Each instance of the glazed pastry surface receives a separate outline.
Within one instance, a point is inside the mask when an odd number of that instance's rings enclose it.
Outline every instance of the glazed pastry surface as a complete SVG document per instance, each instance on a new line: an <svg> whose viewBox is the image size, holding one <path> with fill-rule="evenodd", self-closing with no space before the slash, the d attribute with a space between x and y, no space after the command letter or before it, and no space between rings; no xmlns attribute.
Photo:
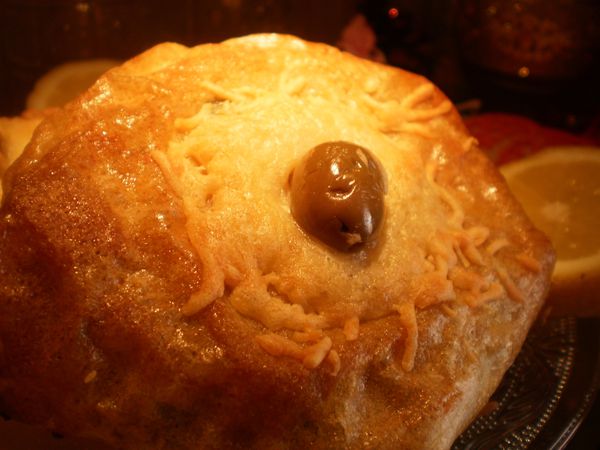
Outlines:
<svg viewBox="0 0 600 450"><path fill-rule="evenodd" d="M449 100L424 77L360 59L327 46L280 35L255 35L191 48L169 43L160 45L110 71L78 99L52 114L38 127L23 156L6 173L0 221L0 410L19 420L42 425L64 434L97 437L122 448L447 448L485 404L519 349L546 293L554 259L548 240L532 226L495 169L479 150ZM373 236L340 229L352 250L334 245L304 224L291 204L304 161L313 148L332 141L360 147L353 161L379 174L357 178L382 199L382 207L369 205L373 196L360 197L372 211L383 211ZM347 195L337 190L322 195Z"/></svg>

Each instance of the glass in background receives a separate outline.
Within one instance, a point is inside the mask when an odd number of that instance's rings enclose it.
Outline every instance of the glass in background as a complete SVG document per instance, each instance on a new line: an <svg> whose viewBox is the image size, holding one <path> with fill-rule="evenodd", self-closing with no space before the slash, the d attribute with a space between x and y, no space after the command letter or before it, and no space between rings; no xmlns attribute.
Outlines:
<svg viewBox="0 0 600 450"><path fill-rule="evenodd" d="M458 0L456 11L458 46L466 79L475 94L481 96L485 107L529 116L549 125L580 132L597 119L600 109L600 4L594 0Z"/></svg>

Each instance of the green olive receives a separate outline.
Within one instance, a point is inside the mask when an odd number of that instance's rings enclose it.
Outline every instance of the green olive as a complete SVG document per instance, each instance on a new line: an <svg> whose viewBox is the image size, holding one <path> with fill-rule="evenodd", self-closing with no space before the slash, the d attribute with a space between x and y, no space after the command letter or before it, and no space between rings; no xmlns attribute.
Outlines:
<svg viewBox="0 0 600 450"><path fill-rule="evenodd" d="M375 240L384 216L385 179L381 166L371 153L364 148L348 142L337 141L323 143L310 150L293 171L291 175L291 212L297 223L307 232L329 246L341 251L354 251Z"/></svg>

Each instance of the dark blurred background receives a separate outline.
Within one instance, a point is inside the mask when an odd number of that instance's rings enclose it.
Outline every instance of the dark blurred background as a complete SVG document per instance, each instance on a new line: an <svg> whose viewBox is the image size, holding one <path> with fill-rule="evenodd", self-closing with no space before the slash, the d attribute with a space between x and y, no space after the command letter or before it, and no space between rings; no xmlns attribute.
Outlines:
<svg viewBox="0 0 600 450"><path fill-rule="evenodd" d="M365 56L382 57L387 63L426 75L437 84L457 103L477 99L466 106L481 111L500 111L524 114L546 124L577 132L584 130L597 119L600 97L600 2L593 0L284 0L170 0L0 0L0 115L18 114L24 109L24 99L36 80L47 70L65 61L103 57L126 59L159 42L174 41L190 45L256 32L287 32L311 40L344 45L344 38L370 40L364 23L355 19L360 14L374 34L377 51Z"/></svg>
<svg viewBox="0 0 600 450"><path fill-rule="evenodd" d="M285 32L300 35L308 39L334 43L340 31L354 13L356 2L341 0L316 1L242 0L210 0L206 1L180 0L0 0L0 31L1 35L0 62L1 90L0 114L18 114L24 107L23 99L31 89L36 79L49 69L62 62L91 58L106 58L127 59L155 44L165 41L175 41L188 45L220 41L230 37L257 32Z"/></svg>
<svg viewBox="0 0 600 450"><path fill-rule="evenodd" d="M595 0L454 0L397 1L364 1L358 6L376 31L377 44L384 54L388 63L426 75L446 92L456 104L477 98L479 111L497 111L524 115L537 120L543 124L581 133L597 121L600 103L600 2Z"/></svg>

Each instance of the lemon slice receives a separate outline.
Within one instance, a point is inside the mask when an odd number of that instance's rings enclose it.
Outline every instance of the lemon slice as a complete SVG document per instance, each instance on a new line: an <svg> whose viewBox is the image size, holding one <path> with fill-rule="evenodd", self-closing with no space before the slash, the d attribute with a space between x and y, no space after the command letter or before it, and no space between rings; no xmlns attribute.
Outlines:
<svg viewBox="0 0 600 450"><path fill-rule="evenodd" d="M119 64L118 61L110 59L91 59L64 63L54 68L41 77L36 83L26 102L26 107L30 109L43 109L49 107L62 106L90 87L97 79L101 75L109 69Z"/></svg>
<svg viewBox="0 0 600 450"><path fill-rule="evenodd" d="M593 147L563 146L548 148L530 157L502 166L501 170L514 194L521 203L532 222L548 236L556 249L557 260L552 279L549 303L558 312L585 316L600 315L600 148Z"/></svg>

